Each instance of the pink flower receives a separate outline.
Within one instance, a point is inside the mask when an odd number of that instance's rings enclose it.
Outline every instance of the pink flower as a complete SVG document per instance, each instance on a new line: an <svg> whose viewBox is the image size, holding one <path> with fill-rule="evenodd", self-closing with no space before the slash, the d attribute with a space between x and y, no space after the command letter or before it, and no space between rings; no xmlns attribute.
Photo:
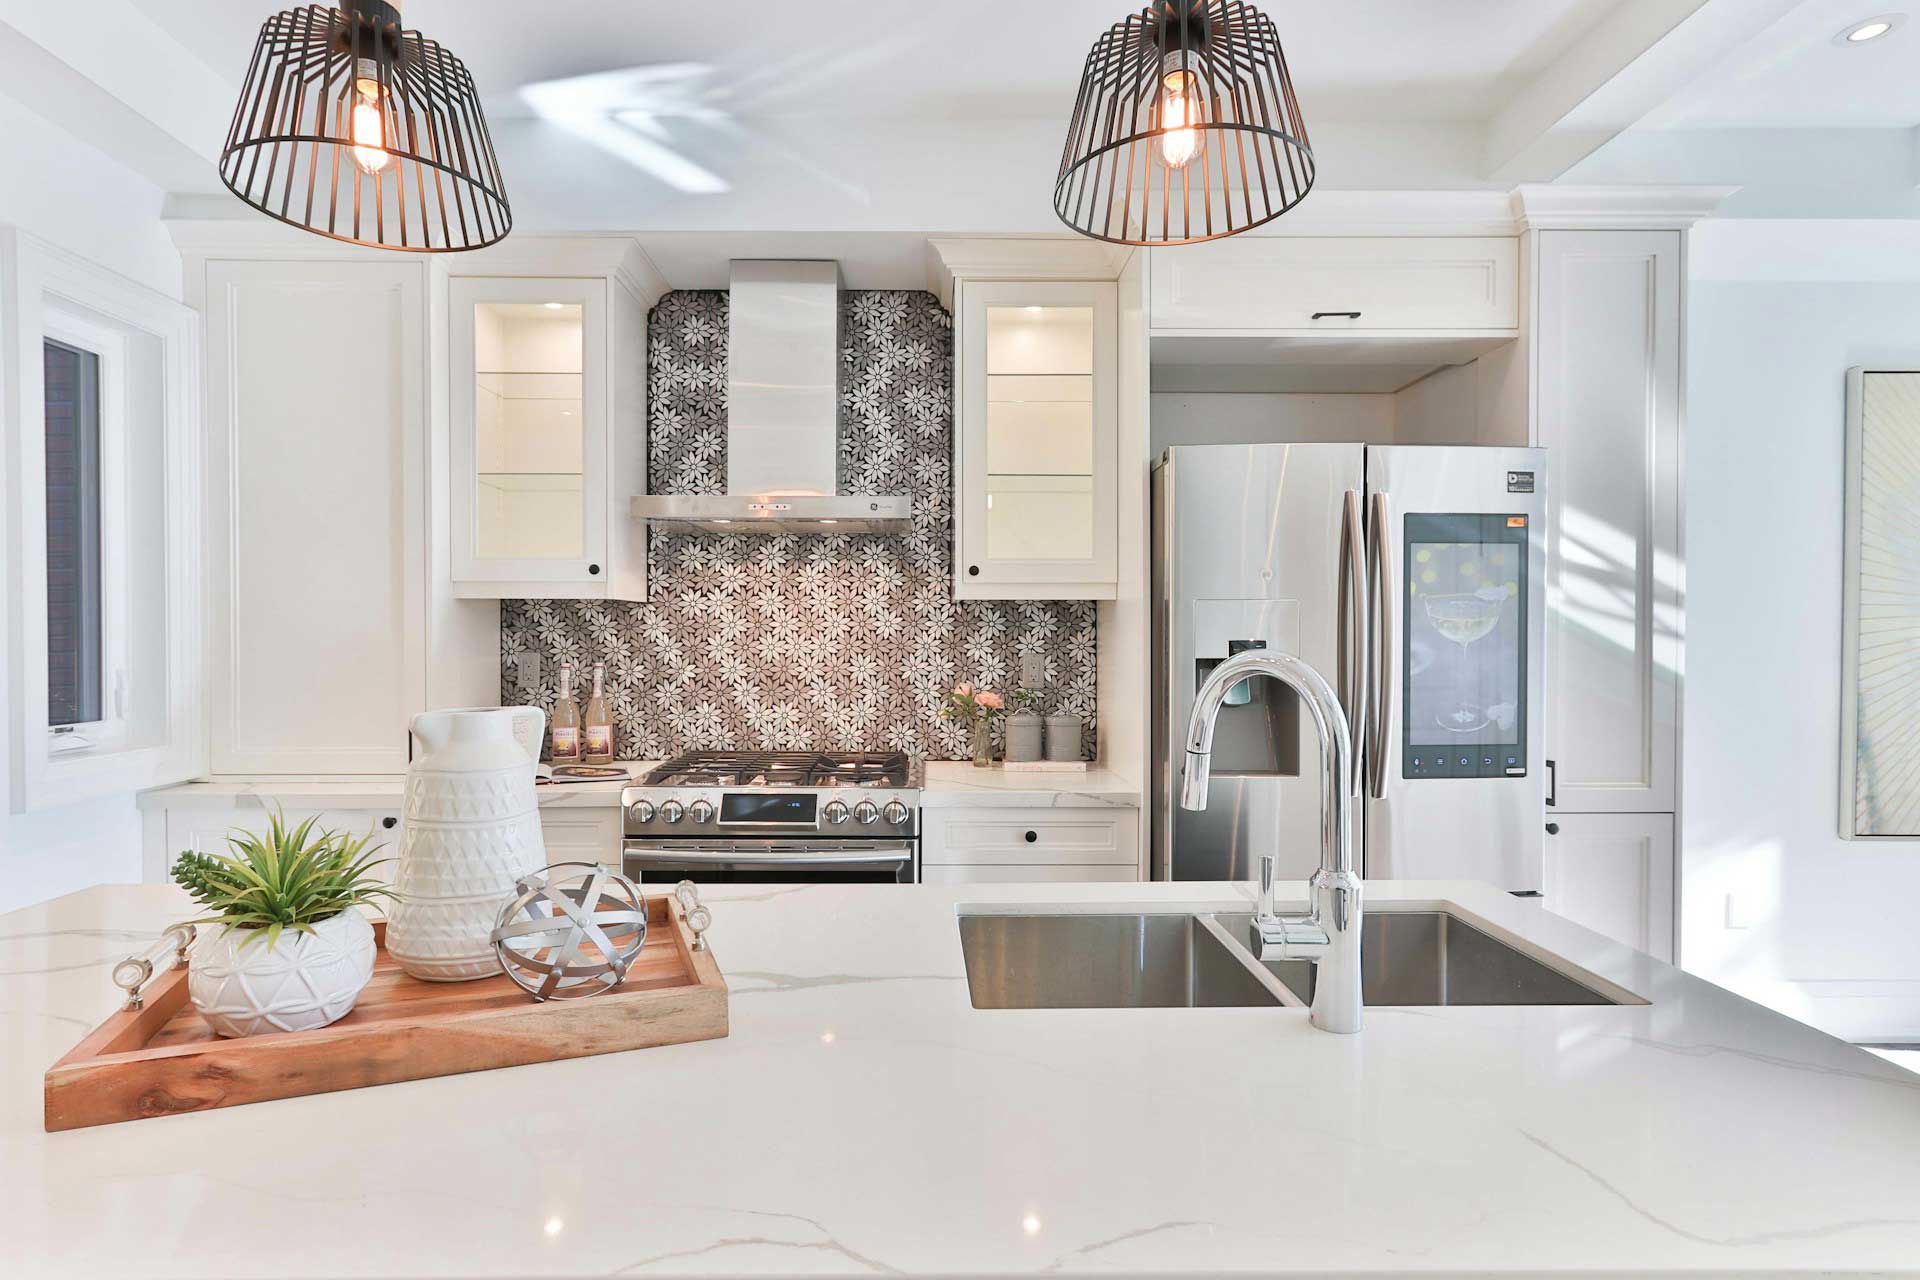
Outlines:
<svg viewBox="0 0 1920 1280"><path fill-rule="evenodd" d="M969 698L973 696L974 690L974 686L968 682L963 682L956 685L954 689L954 696L961 698Z"/></svg>
<svg viewBox="0 0 1920 1280"><path fill-rule="evenodd" d="M976 695L975 701L982 707L991 711L996 711L1004 708L1004 702L1000 695L992 691L983 691Z"/></svg>

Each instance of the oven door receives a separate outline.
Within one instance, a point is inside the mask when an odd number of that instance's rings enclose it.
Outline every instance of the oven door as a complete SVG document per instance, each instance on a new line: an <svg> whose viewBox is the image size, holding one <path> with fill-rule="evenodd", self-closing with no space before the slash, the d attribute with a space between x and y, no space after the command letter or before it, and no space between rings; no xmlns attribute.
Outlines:
<svg viewBox="0 0 1920 1280"><path fill-rule="evenodd" d="M917 880L916 842L908 840L857 841L766 839L685 840L627 838L623 845L623 874L641 885L670 885L687 878L703 884L762 884L913 883Z"/></svg>

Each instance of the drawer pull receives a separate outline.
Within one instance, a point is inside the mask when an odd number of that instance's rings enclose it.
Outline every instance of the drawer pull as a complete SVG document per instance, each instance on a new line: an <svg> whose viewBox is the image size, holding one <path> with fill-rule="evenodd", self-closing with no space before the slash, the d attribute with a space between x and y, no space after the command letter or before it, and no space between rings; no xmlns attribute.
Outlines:
<svg viewBox="0 0 1920 1280"><path fill-rule="evenodd" d="M1037 842L1037 832L1033 830L1029 830L1025 832L1024 838L1027 843L1033 843Z"/></svg>
<svg viewBox="0 0 1920 1280"><path fill-rule="evenodd" d="M391 816L387 816L382 819L381 824L383 828L390 830L396 827L398 822L397 817Z"/></svg>
<svg viewBox="0 0 1920 1280"><path fill-rule="evenodd" d="M1316 320L1327 318L1343 318L1358 320L1363 316L1361 311L1319 311L1312 314L1311 319Z"/></svg>

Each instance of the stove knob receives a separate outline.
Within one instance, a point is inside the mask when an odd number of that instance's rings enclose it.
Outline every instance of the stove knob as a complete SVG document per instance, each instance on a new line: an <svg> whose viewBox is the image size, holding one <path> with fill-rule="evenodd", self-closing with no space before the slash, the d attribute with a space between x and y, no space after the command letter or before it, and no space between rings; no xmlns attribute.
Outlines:
<svg viewBox="0 0 1920 1280"><path fill-rule="evenodd" d="M854 809L854 816L860 824L866 825L874 823L879 818L879 811L871 801L860 801Z"/></svg>
<svg viewBox="0 0 1920 1280"><path fill-rule="evenodd" d="M629 813L634 821L641 824L651 823L655 816L655 807L652 802L643 799L634 802L629 808Z"/></svg>
<svg viewBox="0 0 1920 1280"><path fill-rule="evenodd" d="M688 810L689 815L696 824L705 824L713 818L714 812L713 806L707 801L703 799L693 801Z"/></svg>
<svg viewBox="0 0 1920 1280"><path fill-rule="evenodd" d="M888 823L897 826L904 824L908 820L909 810L902 802L895 800L888 802L883 811L883 815Z"/></svg>
<svg viewBox="0 0 1920 1280"><path fill-rule="evenodd" d="M671 824L679 822L683 816L684 812L683 806L676 800L668 800L661 808L661 817L664 822Z"/></svg>
<svg viewBox="0 0 1920 1280"><path fill-rule="evenodd" d="M829 802L824 808L824 816L830 824L838 825L844 823L849 818L849 809L843 802L835 800Z"/></svg>

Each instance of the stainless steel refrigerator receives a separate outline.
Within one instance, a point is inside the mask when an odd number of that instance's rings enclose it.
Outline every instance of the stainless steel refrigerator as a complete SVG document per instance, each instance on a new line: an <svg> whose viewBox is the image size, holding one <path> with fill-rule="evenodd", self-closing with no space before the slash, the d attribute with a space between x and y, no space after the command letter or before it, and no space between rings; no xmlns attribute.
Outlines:
<svg viewBox="0 0 1920 1280"><path fill-rule="evenodd" d="M1545 454L1532 448L1301 445L1171 447L1155 467L1153 493L1154 869L1160 879L1251 879L1261 853L1277 852L1281 878L1309 877L1320 858L1318 743L1295 695L1276 681L1254 680L1234 689L1216 724L1210 806L1194 813L1177 806L1187 721L1198 687L1221 660L1246 648L1268 648L1305 658L1336 685L1355 745L1356 773L1346 782L1363 801L1363 874L1370 879L1473 879L1521 894L1541 890L1545 759L1541 724L1545 630Z"/></svg>

